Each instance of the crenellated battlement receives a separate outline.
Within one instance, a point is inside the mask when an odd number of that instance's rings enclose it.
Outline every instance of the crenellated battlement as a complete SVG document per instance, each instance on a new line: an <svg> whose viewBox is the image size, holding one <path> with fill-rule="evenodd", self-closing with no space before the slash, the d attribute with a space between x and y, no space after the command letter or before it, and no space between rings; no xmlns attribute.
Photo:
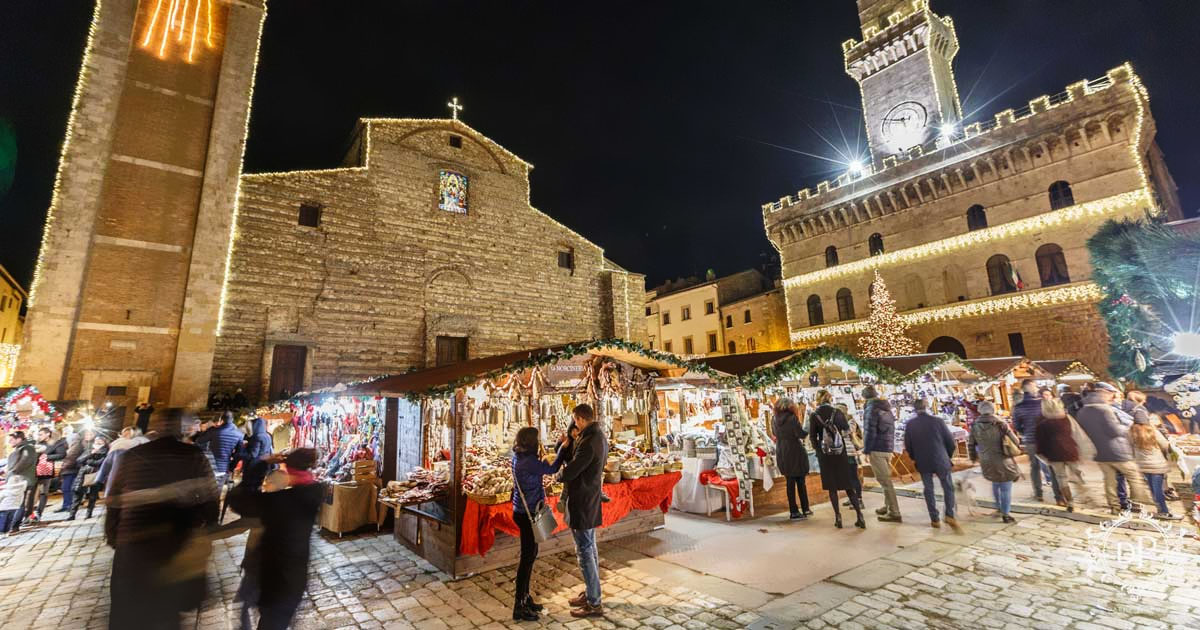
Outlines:
<svg viewBox="0 0 1200 630"><path fill-rule="evenodd" d="M1144 87L1128 62L1108 71L1103 77L1091 80L1082 80L1068 85L1064 91L1053 95L1043 95L1030 100L1025 107L1000 111L989 120L976 122L963 127L950 136L942 135L923 145L916 146L903 154L885 157L879 165L867 164L857 176L847 172L833 179L820 182L814 186L762 205L765 220L774 220L773 214L798 207L799 214L829 206L834 194L844 192L847 186L853 184L852 195L870 188L886 189L890 184L887 180L891 170L899 166L928 161L932 166L937 160L947 158L947 149L970 148L967 142L1020 123L1101 92L1119 84L1131 84L1141 99L1146 97ZM924 0L916 0L915 4L928 5Z"/></svg>

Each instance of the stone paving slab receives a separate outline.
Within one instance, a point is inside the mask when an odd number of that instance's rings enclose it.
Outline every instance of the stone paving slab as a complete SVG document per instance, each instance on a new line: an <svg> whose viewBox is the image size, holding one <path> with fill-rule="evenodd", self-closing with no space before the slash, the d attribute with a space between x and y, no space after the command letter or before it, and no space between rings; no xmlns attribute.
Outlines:
<svg viewBox="0 0 1200 630"><path fill-rule="evenodd" d="M938 540L927 540L908 547L889 555L888 559L916 566L924 566L962 549L959 546Z"/></svg>
<svg viewBox="0 0 1200 630"><path fill-rule="evenodd" d="M884 558L872 561L833 577L831 581L860 590L873 590L881 587L912 572L914 566Z"/></svg>

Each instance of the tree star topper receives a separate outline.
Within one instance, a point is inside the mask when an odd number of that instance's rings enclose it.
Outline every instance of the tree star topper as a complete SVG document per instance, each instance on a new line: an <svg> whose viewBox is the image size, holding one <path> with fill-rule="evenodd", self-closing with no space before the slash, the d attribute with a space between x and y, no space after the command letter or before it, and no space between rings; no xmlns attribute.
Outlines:
<svg viewBox="0 0 1200 630"><path fill-rule="evenodd" d="M458 99L455 95L447 105L451 110L453 120L458 120L459 112L465 108L459 103Z"/></svg>

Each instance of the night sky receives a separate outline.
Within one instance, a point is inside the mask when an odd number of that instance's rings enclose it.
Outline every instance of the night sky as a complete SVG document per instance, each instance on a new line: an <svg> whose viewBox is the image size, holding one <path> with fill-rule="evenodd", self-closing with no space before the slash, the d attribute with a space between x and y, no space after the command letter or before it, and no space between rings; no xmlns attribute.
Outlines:
<svg viewBox="0 0 1200 630"><path fill-rule="evenodd" d="M771 248L763 233L760 206L845 169L825 159L865 148L856 83L842 71L841 41L860 35L854 0L722 2L693 0L646 2L272 0L266 26L245 163L248 172L330 167L339 163L357 117L445 117L451 94L463 100L463 120L532 164L532 204L604 247L611 260L656 282L713 269L721 275L756 265ZM1067 0L932 0L934 11L954 17L961 46L954 68L968 121L986 118L1130 60L1148 85L1161 144L1187 211L1194 214L1200 202L1200 154L1195 130L1200 101L1199 3L1187 1ZM26 283L32 273L93 3L82 0L5 0L0 24L0 263ZM16 135L16 174L6 171L5 128Z"/></svg>

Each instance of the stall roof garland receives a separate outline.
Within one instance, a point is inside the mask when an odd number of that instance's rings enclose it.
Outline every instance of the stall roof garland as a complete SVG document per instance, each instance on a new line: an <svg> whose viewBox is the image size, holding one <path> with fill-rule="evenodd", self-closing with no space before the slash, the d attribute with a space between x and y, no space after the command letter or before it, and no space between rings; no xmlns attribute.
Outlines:
<svg viewBox="0 0 1200 630"><path fill-rule="evenodd" d="M754 370L742 376L739 380L739 384L748 389L757 390L777 385L788 377L807 370L822 362L835 361L846 364L859 373L869 374L881 382L892 383L899 383L907 381L918 375L932 371L947 363L957 362L969 372L983 380L991 378L954 354L948 353L934 356L931 360L906 373L902 373L874 359L859 357L839 348L830 346L822 346L800 351L791 357L777 363Z"/></svg>

